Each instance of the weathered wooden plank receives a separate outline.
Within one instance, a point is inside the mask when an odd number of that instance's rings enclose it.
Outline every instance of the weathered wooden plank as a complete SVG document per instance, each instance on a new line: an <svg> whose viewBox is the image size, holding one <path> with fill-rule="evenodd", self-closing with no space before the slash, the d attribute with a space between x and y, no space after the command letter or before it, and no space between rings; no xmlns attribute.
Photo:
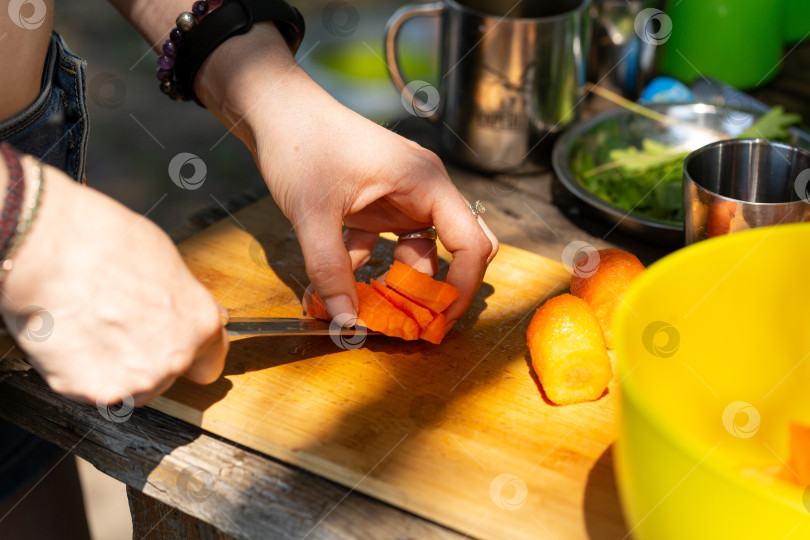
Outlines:
<svg viewBox="0 0 810 540"><path fill-rule="evenodd" d="M95 406L77 404L53 393L33 369L10 353L0 364L0 418L14 423L85 459L103 472L163 503L204 521L237 538L343 538L360 540L403 537L461 539L459 534L355 492L216 437L190 425L149 409L137 409L123 422L106 420Z"/></svg>
<svg viewBox="0 0 810 540"><path fill-rule="evenodd" d="M231 536L224 534L214 527L175 508L165 504L131 487L127 486L126 490L133 524L133 538L143 540L232 540Z"/></svg>

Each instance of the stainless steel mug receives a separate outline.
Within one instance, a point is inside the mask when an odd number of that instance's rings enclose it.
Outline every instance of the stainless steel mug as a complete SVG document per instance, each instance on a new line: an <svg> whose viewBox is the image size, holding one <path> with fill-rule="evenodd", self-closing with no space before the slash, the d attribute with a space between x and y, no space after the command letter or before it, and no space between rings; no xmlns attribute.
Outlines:
<svg viewBox="0 0 810 540"><path fill-rule="evenodd" d="M651 18L661 12L665 4L665 0L594 0L591 10L593 25L593 33L588 70L590 80L633 100L637 99L647 82L651 80L656 71L661 41L645 35L645 28L639 28L639 25L652 24ZM662 36L667 35L665 28Z"/></svg>
<svg viewBox="0 0 810 540"><path fill-rule="evenodd" d="M800 148L782 143L750 139L735 139L712 143L689 154L684 163L684 224L686 244L725 234L763 226L810 221L810 153Z"/></svg>
<svg viewBox="0 0 810 540"><path fill-rule="evenodd" d="M581 101L580 91L585 82L590 33L589 0L558 0L554 2L507 2L495 0L445 0L441 2L401 7L389 20L385 32L385 50L389 72L402 97L403 104L412 113L440 123L442 147L449 157L480 170L495 172L532 170L548 148L553 135L578 118ZM398 33L404 22L417 16L441 16L440 80L438 89L423 81L408 81L400 67L397 48Z"/></svg>

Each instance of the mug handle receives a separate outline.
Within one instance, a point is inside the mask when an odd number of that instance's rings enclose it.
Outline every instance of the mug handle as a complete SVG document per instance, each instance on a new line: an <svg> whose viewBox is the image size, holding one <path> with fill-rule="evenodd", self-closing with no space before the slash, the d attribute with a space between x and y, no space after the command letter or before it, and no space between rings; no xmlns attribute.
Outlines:
<svg viewBox="0 0 810 540"><path fill-rule="evenodd" d="M441 15L445 8L445 4L441 2L400 7L387 21L384 34L384 41L387 67L390 76L404 100L412 103L415 99L415 94L408 86L408 82L403 74L397 51L397 42L399 35L399 30L406 21L412 18L422 16L432 16ZM438 119L437 111L434 111L423 117L434 121Z"/></svg>

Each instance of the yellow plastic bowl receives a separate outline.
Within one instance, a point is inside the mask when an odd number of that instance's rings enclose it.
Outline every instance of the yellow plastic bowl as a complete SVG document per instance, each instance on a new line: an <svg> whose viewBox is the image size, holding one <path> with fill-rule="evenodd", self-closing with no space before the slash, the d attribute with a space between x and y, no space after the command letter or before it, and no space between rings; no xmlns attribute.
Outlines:
<svg viewBox="0 0 810 540"><path fill-rule="evenodd" d="M633 537L639 539L810 539L810 490L775 478L788 456L788 433L791 420L810 425L810 223L757 229L701 242L677 252L652 265L631 287L615 319L621 395L620 430L614 453L621 503Z"/></svg>

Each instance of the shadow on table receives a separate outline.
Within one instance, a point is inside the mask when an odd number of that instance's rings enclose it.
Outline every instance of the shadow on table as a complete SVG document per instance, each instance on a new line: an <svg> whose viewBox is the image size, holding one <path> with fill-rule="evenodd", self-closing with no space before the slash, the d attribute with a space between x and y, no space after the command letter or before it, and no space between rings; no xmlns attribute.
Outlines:
<svg viewBox="0 0 810 540"><path fill-rule="evenodd" d="M610 445L596 462L588 475L583 504L586 529L590 540L619 540L625 538L628 529L623 517L618 494L612 456L613 445ZM620 525L616 523L619 515Z"/></svg>
<svg viewBox="0 0 810 540"><path fill-rule="evenodd" d="M562 184L557 177L553 176L551 188L553 202L573 225L595 238L601 238L618 246L623 249L639 255L641 262L647 265L683 246L683 241L672 243L672 241L646 242L630 235L617 226L609 223L600 217L594 209L589 207L574 197Z"/></svg>

